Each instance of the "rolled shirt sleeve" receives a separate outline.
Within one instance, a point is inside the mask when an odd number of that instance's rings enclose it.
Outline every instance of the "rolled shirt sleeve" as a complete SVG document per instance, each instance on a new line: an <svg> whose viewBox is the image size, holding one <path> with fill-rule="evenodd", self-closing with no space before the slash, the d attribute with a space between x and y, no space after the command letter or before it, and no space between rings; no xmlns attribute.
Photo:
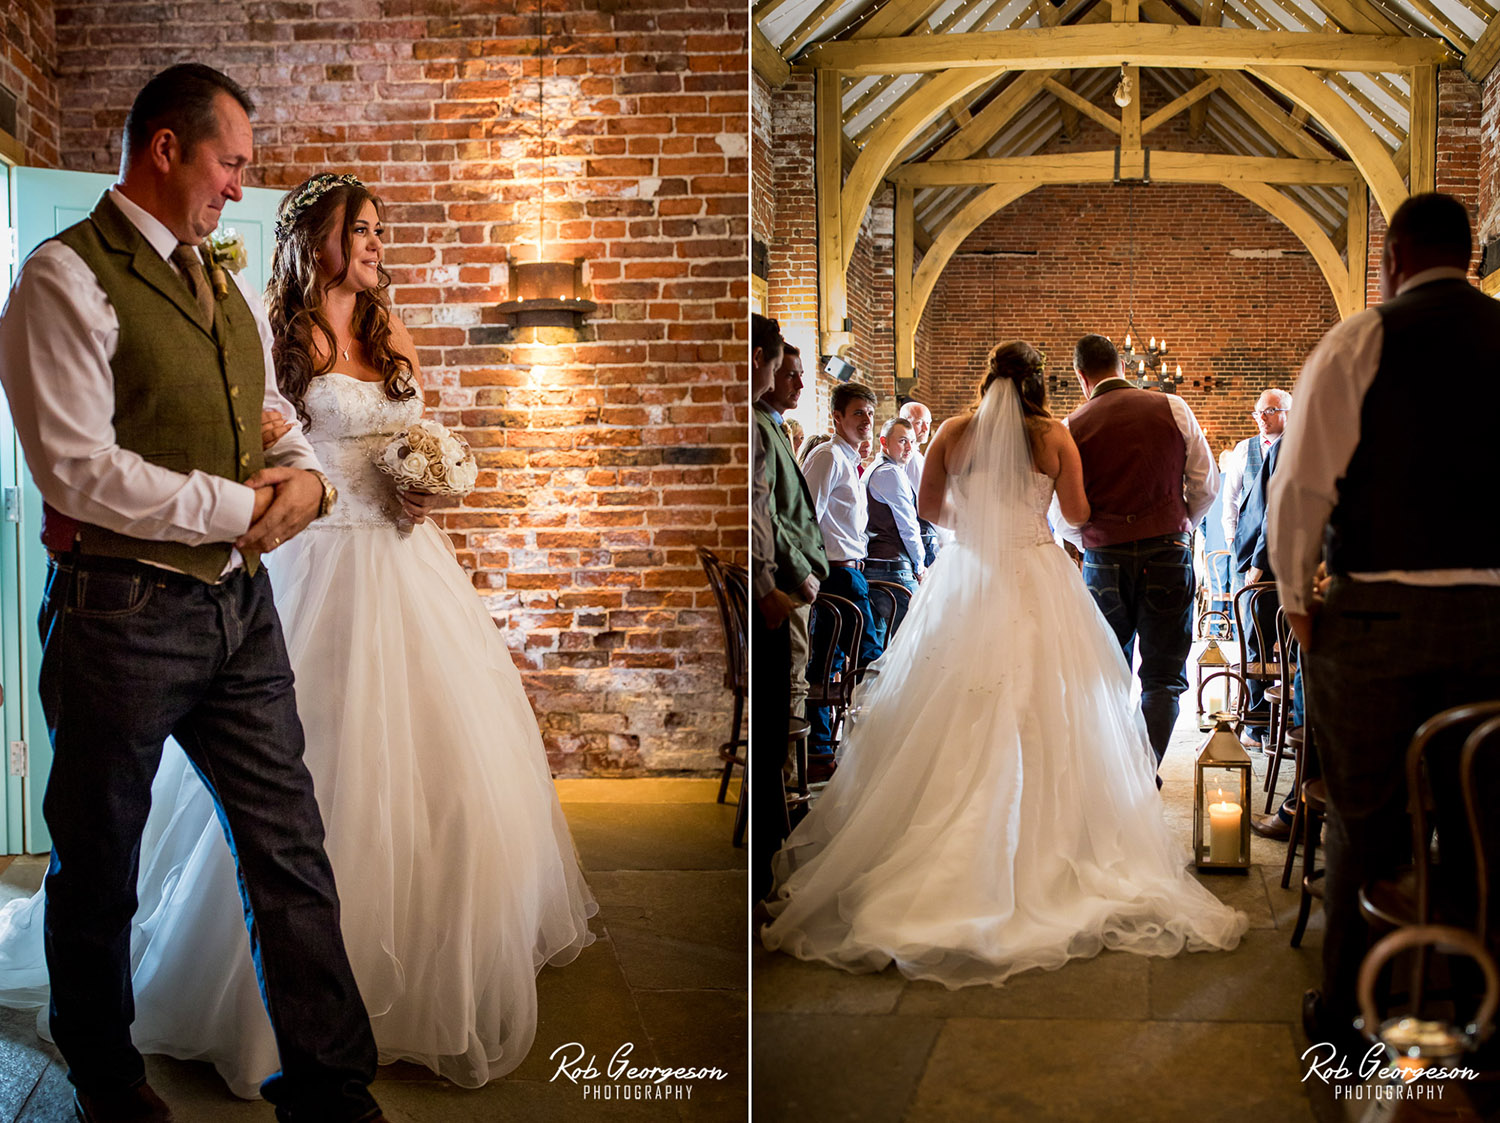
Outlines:
<svg viewBox="0 0 1500 1123"><path fill-rule="evenodd" d="M1219 473L1207 441L1195 416L1187 403L1175 395L1167 395L1185 445L1186 459L1184 470L1184 499L1191 525L1197 526L1212 505L1220 486Z"/></svg>
<svg viewBox="0 0 1500 1123"><path fill-rule="evenodd" d="M1243 489L1243 480L1248 454L1248 441L1241 441L1235 446L1221 475L1223 499L1221 520L1227 546L1232 549L1235 540L1239 513L1238 508Z"/></svg>
<svg viewBox="0 0 1500 1123"><path fill-rule="evenodd" d="M1297 384L1296 408L1289 414L1276 471L1269 484L1266 534L1272 568L1277 577L1280 599L1288 612L1307 613L1311 605L1313 579L1321 552L1324 529L1338 500L1338 485L1359 445L1362 402L1378 370L1383 340L1383 324L1377 311L1369 308L1338 325L1327 334L1306 361Z"/></svg>
<svg viewBox="0 0 1500 1123"><path fill-rule="evenodd" d="M915 573L919 575L923 572L924 551L916 511L916 500L903 466L887 460L876 466L871 472L868 487L870 496L886 504L891 510L905 549L913 563Z"/></svg>

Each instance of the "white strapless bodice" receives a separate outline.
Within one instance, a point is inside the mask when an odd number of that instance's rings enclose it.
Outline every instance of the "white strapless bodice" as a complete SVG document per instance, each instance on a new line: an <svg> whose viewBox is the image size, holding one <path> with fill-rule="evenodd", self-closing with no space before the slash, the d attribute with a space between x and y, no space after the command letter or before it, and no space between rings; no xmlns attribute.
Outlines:
<svg viewBox="0 0 1500 1123"><path fill-rule="evenodd" d="M393 480L379 470L375 462L392 437L421 419L424 407L420 395L400 402L389 400L381 383L363 381L335 372L312 379L303 402L313 424L307 435L330 480L339 491L339 499L329 516L311 524L318 529L389 526L402 515Z"/></svg>

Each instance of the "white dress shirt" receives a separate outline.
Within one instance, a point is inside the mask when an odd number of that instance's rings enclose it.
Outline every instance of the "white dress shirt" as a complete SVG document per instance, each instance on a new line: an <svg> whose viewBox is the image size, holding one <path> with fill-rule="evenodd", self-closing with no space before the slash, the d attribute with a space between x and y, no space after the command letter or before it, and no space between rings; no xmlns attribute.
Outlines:
<svg viewBox="0 0 1500 1123"><path fill-rule="evenodd" d="M1186 455L1183 477L1183 496L1190 525L1196 528L1212 505L1220 487L1220 476L1210 448L1196 417L1187 403L1175 394L1165 394L1177 428L1183 439ZM1080 550L1084 549L1082 527L1074 527L1062 515L1055 493L1048 514L1056 531ZM1114 382L1130 383L1120 378L1108 378L1098 384L1090 396L1090 401Z"/></svg>
<svg viewBox="0 0 1500 1123"><path fill-rule="evenodd" d="M860 460L858 449L836 432L830 440L813 449L803 466L803 473L814 501L815 513L823 534L827 556L831 562L864 560L866 553L867 499L858 471Z"/></svg>
<svg viewBox="0 0 1500 1123"><path fill-rule="evenodd" d="M923 573L925 553L916 512L916 494L905 472L905 466L898 465L883 452L867 475L869 496L887 505L891 510L905 550L913 564L915 573L919 576Z"/></svg>
<svg viewBox="0 0 1500 1123"><path fill-rule="evenodd" d="M1277 471L1270 484L1267 531L1273 571L1277 574L1280 597L1288 612L1307 613L1312 599L1312 581L1322 549L1324 529L1338 499L1338 486L1358 446L1363 399L1378 372L1383 346L1383 320L1373 307L1355 315L1330 330L1306 361L1297 385L1298 407L1289 417ZM1500 569L1442 569L1434 570L1349 573L1350 579L1432 586L1476 584L1500 585ZM1464 269L1441 267L1419 273L1406 281L1398 292L1435 280L1466 277Z"/></svg>
<svg viewBox="0 0 1500 1123"><path fill-rule="evenodd" d="M111 363L119 338L119 320L96 276L73 250L55 240L43 244L26 260L0 316L0 374L27 463L45 501L64 515L134 537L195 545L235 540L249 528L254 506L254 490L238 482L197 470L183 473L155 465L117 444L113 421L115 398ZM270 355L271 330L260 300L237 274L233 275L252 312L264 351L265 405L292 423L292 429L265 453L268 464L315 469L320 467L291 406L278 391ZM111 198L156 252L169 261L178 239L160 221L112 187Z"/></svg>

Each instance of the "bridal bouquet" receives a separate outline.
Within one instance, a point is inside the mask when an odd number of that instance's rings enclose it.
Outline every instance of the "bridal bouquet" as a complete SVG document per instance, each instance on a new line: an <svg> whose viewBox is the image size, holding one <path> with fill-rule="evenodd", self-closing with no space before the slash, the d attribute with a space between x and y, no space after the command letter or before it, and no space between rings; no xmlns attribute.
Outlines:
<svg viewBox="0 0 1500 1123"><path fill-rule="evenodd" d="M474 488L477 478L477 464L473 453L464 439L437 422L423 419L393 438L376 458L379 469L393 478L401 489L445 495L464 496Z"/></svg>

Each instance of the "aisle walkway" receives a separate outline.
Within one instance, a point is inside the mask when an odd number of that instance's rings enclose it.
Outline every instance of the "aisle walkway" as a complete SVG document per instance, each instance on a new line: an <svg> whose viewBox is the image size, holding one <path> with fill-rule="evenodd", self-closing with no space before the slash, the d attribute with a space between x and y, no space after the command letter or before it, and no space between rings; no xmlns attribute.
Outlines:
<svg viewBox="0 0 1500 1123"><path fill-rule="evenodd" d="M948 1123L1052 1120L1061 1123L1229 1123L1252 1119L1333 1123L1340 1115L1325 1095L1315 1109L1302 1082L1300 996L1319 979L1322 917L1316 906L1301 949L1288 947L1299 895L1279 888L1285 846L1254 837L1250 875L1201 875L1202 884L1249 916L1251 929L1234 952L1150 959L1120 952L1014 977L1003 987L977 986L951 992L935 984L909 982L893 970L858 977L756 948L752 953L756 1123L790 1120ZM1203 739L1192 713L1184 713L1164 761L1166 818L1186 846L1191 837L1193 760ZM1280 787L1292 783L1288 766ZM1265 758L1252 754L1259 772Z"/></svg>
<svg viewBox="0 0 1500 1123"><path fill-rule="evenodd" d="M562 780L557 785L590 884L601 905L592 927L600 939L567 967L545 969L539 977L540 1024L529 1058L511 1075L480 1090L460 1090L411 1065L384 1066L374 1090L393 1123L476 1123L501 1119L544 1120L740 1121L745 1118L747 1053L744 941L745 853L729 846L733 809L713 804L717 781L688 779ZM34 1014L0 1009L0 1123L72 1123L71 1093L54 1049L36 1037ZM574 1041L588 1048L601 1072L620 1045L634 1043L634 1064L725 1069L726 1080L687 1082L690 1099L586 1101L584 1085L557 1078L551 1051ZM147 1068L153 1085L173 1106L179 1123L270 1123L269 1105L234 1100L209 1066L151 1056ZM22 858L0 875L0 902L35 888L44 870L43 859Z"/></svg>

